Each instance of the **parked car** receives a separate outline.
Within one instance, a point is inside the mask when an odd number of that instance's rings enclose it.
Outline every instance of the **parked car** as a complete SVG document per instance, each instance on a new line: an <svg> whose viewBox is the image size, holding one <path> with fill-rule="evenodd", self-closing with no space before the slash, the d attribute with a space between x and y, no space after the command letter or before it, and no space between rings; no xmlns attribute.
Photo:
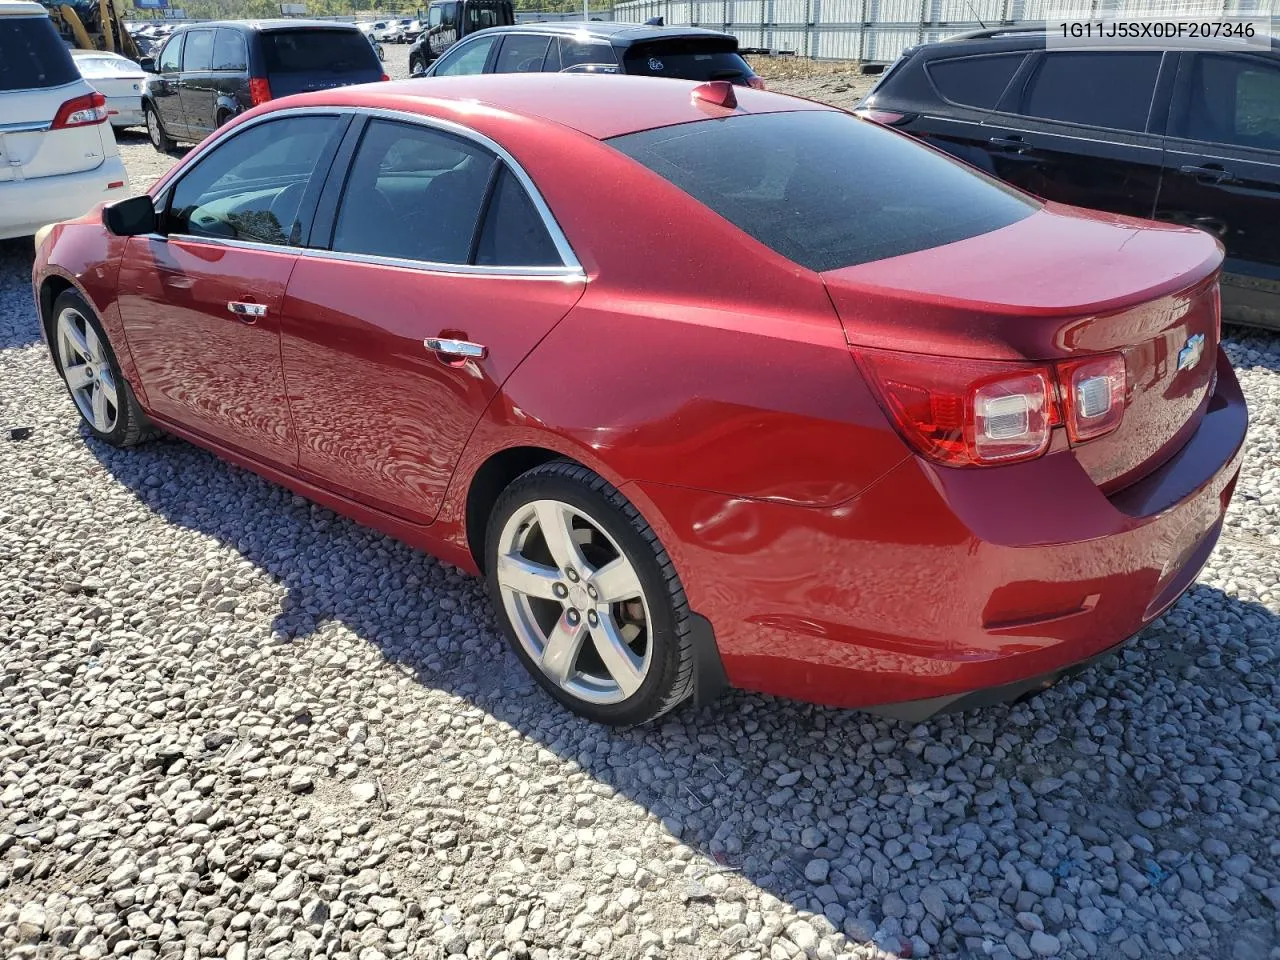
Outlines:
<svg viewBox="0 0 1280 960"><path fill-rule="evenodd" d="M244 111L272 99L296 93L387 79L370 44L354 26L329 21L281 20L209 22L186 25L173 32L156 58L144 58L141 65L151 75L144 94L143 110L150 140L157 150L168 151L178 141L196 142Z"/></svg>
<svg viewBox="0 0 1280 960"><path fill-rule="evenodd" d="M738 52L738 40L731 34L691 27L656 27L617 23L569 22L531 23L493 29L457 45L423 73L426 77L487 73L572 72L620 73L691 80L726 80L733 84L764 89L764 84Z"/></svg>
<svg viewBox="0 0 1280 960"><path fill-rule="evenodd" d="M80 76L72 57L54 27L45 8L37 3L0 0L0 239L31 235L44 223L80 215L99 202L125 194L128 179L109 125L106 98Z"/></svg>
<svg viewBox="0 0 1280 960"><path fill-rule="evenodd" d="M135 62L117 54L101 51L73 50L72 55L74 62L82 77L105 97L109 121L113 127L120 128L145 125L145 118L142 108L142 93L149 75Z"/></svg>
<svg viewBox="0 0 1280 960"><path fill-rule="evenodd" d="M411 74L422 72L453 45L468 36L495 27L515 24L514 8L511 0L433 0L428 7L428 17L425 28L409 51L409 66Z"/></svg>
<svg viewBox="0 0 1280 960"><path fill-rule="evenodd" d="M429 86L409 81L308 94L239 119L177 164L146 194L44 232L32 274L44 332L89 436L126 447L162 428L487 579L498 619L518 658L560 703L600 722L637 723L728 683L773 694L913 716L1034 692L1141 630L1186 591L1215 544L1239 471L1248 416L1236 378L1218 340L1219 245L1202 231L1045 203L878 125L816 103L713 82L543 76L443 77Z"/></svg>
<svg viewBox="0 0 1280 960"><path fill-rule="evenodd" d="M1280 46L1268 49L1173 51L1104 48L1047 50L1044 32L1003 28L908 50L860 104L861 112L899 128L1047 199L1200 227L1223 241L1227 256L1222 284L1222 312L1228 320L1280 329Z"/></svg>
<svg viewBox="0 0 1280 960"><path fill-rule="evenodd" d="M419 37L423 30L423 26L421 22L415 19L403 19L398 22L400 28L396 40L397 43L411 43Z"/></svg>

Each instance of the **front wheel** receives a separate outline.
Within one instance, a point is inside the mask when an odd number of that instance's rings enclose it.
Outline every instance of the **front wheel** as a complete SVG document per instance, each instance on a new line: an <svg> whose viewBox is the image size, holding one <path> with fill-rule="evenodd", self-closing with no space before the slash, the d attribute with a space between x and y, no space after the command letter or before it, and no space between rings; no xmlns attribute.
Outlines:
<svg viewBox="0 0 1280 960"><path fill-rule="evenodd" d="M168 136L164 129L155 107L149 103L144 106L145 122L151 144L157 150L164 153L171 151L175 145L174 141Z"/></svg>
<svg viewBox="0 0 1280 960"><path fill-rule="evenodd" d="M694 658L687 599L674 567L652 528L617 489L581 465L561 460L539 466L516 479L502 494L489 520L486 542L487 577L492 598L511 648L540 685L564 706L593 721L613 725L630 725L652 720L680 704L693 692Z"/></svg>

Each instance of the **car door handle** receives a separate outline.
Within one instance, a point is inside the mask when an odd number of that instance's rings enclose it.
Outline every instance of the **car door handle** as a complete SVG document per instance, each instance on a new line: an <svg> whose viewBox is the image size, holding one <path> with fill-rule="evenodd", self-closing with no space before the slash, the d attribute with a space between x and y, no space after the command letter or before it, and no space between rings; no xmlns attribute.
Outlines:
<svg viewBox="0 0 1280 960"><path fill-rule="evenodd" d="M446 359L483 359L487 354L487 349L484 345L464 340L444 338L426 338L423 342L426 349Z"/></svg>
<svg viewBox="0 0 1280 960"><path fill-rule="evenodd" d="M1198 180L1210 183L1222 183L1234 180L1234 176L1222 166L1217 164L1210 164L1205 166L1191 165L1185 165L1179 168L1181 173L1194 177Z"/></svg>
<svg viewBox="0 0 1280 960"><path fill-rule="evenodd" d="M1016 135L1007 137L994 137L989 139L988 144L994 147L1018 153L1025 151L1029 146L1021 137Z"/></svg>
<svg viewBox="0 0 1280 960"><path fill-rule="evenodd" d="M236 301L230 301L227 305L228 310L239 319L247 323L254 323L257 319L266 315L267 311L266 305L248 302Z"/></svg>

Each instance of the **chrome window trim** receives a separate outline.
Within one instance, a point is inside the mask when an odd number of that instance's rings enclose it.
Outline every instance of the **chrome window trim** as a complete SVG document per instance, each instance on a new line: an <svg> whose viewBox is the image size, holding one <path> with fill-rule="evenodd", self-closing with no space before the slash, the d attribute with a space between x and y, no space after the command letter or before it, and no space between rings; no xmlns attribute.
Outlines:
<svg viewBox="0 0 1280 960"><path fill-rule="evenodd" d="M529 196L562 261L560 266L515 266L456 264L292 246L279 245L175 233L168 236L199 242L221 244L237 248L295 252L299 255L348 262L364 262L441 274L502 278L586 279L586 274L553 214L526 171L504 147L485 135L453 121L388 108L352 106L302 106L273 111L239 125L231 137L219 137L219 144L227 142L242 132L265 122L310 114L347 114L412 123L450 133L481 146L503 161ZM192 172L188 170L166 184L154 199L164 197L166 206L173 191ZM197 158L191 169L196 169L204 158ZM153 238L164 238L158 234L147 234ZM219 145L213 144L210 153Z"/></svg>

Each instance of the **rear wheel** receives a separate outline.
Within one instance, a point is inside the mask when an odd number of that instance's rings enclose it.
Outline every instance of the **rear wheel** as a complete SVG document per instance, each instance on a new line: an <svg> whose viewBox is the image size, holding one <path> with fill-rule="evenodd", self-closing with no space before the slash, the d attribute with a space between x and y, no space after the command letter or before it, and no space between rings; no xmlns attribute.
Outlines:
<svg viewBox="0 0 1280 960"><path fill-rule="evenodd" d="M567 461L554 461L529 471L513 482L501 496L488 523L486 555L490 592L508 640L517 657L546 691L571 710L594 721L618 726L650 721L678 705L692 693L694 660L687 601L676 571L653 530L617 489L584 467Z"/></svg>
<svg viewBox="0 0 1280 960"><path fill-rule="evenodd" d="M105 332L92 309L75 290L67 290L55 300L51 342L55 362L73 401L84 422L94 436L114 446L128 447L150 439L155 433L123 375Z"/></svg>
<svg viewBox="0 0 1280 960"><path fill-rule="evenodd" d="M173 149L175 145L173 140L169 138L163 127L162 123L154 106L149 103L144 106L144 113L149 139L156 150L167 153Z"/></svg>

